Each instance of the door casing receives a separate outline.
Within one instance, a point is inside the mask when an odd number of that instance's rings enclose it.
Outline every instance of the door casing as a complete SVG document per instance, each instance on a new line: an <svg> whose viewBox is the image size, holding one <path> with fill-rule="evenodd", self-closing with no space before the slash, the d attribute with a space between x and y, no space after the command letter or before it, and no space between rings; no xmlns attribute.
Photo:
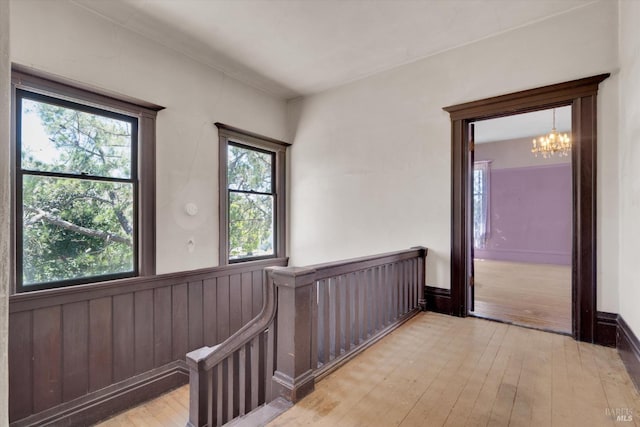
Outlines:
<svg viewBox="0 0 640 427"><path fill-rule="evenodd" d="M579 341L594 342L596 327L597 290L596 275L596 227L597 101L598 85L611 75L607 73L585 78L461 104L445 107L451 118L451 177L452 181L451 220L451 315L463 317L468 315L468 305L470 252L468 248L472 231L469 219L472 212L468 196L470 189L469 169L470 149L468 125L477 120L500 117L569 105L572 107L572 198L573 214L572 247L572 335Z"/></svg>

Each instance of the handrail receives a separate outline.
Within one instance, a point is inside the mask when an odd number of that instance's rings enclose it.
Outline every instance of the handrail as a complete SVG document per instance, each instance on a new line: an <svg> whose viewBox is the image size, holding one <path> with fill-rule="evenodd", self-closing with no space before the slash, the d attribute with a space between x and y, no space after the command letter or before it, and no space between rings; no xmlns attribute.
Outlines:
<svg viewBox="0 0 640 427"><path fill-rule="evenodd" d="M390 263L412 258L417 257L426 256L427 247L414 247L407 250L402 250L369 256L360 257L339 261L317 264L308 266L307 268L316 270L315 279L320 280L335 276L342 275L353 271L367 269L383 263Z"/></svg>
<svg viewBox="0 0 640 427"><path fill-rule="evenodd" d="M187 367L199 370L209 370L228 357L243 346L250 342L255 336L264 331L267 326L272 322L275 316L277 304L276 299L275 284L271 283L267 278L270 273L270 267L265 270L265 280L263 281L264 297L264 304L260 313L235 333L221 343L212 347L206 346L188 353L186 356Z"/></svg>
<svg viewBox="0 0 640 427"><path fill-rule="evenodd" d="M419 290L424 289L426 247L415 247L410 249L302 267L266 267L263 278L264 304L259 315L218 346L200 348L187 354L187 364L190 370L190 400L189 427L224 423L280 396L294 403L311 392L319 375L334 367L372 343L417 312L424 304ZM257 391L247 400L248 390L260 389L260 398ZM350 339L352 327L357 338ZM319 359L319 343L321 352L326 357ZM346 297L343 302L339 295L344 293Z"/></svg>

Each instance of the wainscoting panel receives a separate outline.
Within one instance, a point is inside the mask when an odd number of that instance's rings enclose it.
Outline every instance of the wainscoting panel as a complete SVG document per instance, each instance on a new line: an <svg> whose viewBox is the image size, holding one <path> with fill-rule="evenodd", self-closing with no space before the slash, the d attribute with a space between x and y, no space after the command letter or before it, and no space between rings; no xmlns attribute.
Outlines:
<svg viewBox="0 0 640 427"><path fill-rule="evenodd" d="M63 410L75 414L74 419L81 420L80 408L89 401L94 405L108 394L109 399L118 394L119 387L130 387L134 378L144 378L154 371L159 376L144 396L151 398L151 392L164 392L163 385L174 386L186 380L185 354L204 345L212 346L221 342L258 314L262 306L263 290L262 286L263 270L266 266L287 266L286 258L245 263L187 272L129 279L12 295L10 299L9 335L10 421L13 425L37 425ZM174 363L180 363L182 373L176 373Z"/></svg>

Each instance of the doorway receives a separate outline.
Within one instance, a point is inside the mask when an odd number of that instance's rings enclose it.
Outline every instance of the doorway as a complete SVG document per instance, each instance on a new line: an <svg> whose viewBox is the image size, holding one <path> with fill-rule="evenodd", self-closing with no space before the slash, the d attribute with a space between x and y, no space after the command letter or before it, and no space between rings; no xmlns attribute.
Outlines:
<svg viewBox="0 0 640 427"><path fill-rule="evenodd" d="M470 283L473 278L473 255L470 250L472 238L472 212L470 192L472 182L469 165L472 160L473 141L468 131L470 124L476 121L535 111L567 105L571 106L571 124L573 144L571 152L572 174L572 244L571 268L572 272L571 300L572 312L572 336L581 341L594 342L596 337L596 156L597 130L596 126L598 85L610 75L604 74L595 76L443 108L450 114L452 139L451 152L452 160L451 259L450 313L457 316L468 316L471 303Z"/></svg>
<svg viewBox="0 0 640 427"><path fill-rule="evenodd" d="M469 173L472 178L471 193L472 238L470 244L472 266L471 270L469 314L475 316L558 333L571 334L572 184L571 141L571 105L471 122L473 150Z"/></svg>

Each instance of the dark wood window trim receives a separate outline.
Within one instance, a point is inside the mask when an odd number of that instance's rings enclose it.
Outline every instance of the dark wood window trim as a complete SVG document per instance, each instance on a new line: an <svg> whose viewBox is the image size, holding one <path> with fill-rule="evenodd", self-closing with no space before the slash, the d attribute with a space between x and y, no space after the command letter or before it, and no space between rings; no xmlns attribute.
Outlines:
<svg viewBox="0 0 640 427"><path fill-rule="evenodd" d="M273 177L275 181L275 230L274 255L266 257L254 257L230 261L235 263L267 258L281 258L286 256L286 149L290 144L276 139L264 136L221 123L214 123L218 129L219 137L219 265L226 265L230 263L229 257L228 214L228 180L227 175L228 147L230 143L273 153L275 160L275 172Z"/></svg>
<svg viewBox="0 0 640 427"><path fill-rule="evenodd" d="M574 143L572 150L573 190L573 243L572 260L573 336L580 341L594 342L596 326L596 236L596 207L597 97L598 85L610 75L602 74L586 78L466 103L445 107L451 118L452 143L451 150L452 159L451 268L451 314L465 317L468 313L468 279L470 275L470 256L467 245L472 228L470 221L470 204L467 196L470 183L469 170L469 136L466 130L470 123L482 119L499 117L568 105L572 106L572 139Z"/></svg>
<svg viewBox="0 0 640 427"><path fill-rule="evenodd" d="M12 293L18 291L16 272L18 259L16 249L17 211L16 164L16 113L15 109L17 91L21 90L84 105L90 108L96 108L137 118L137 150L135 154L137 171L137 221L138 225L137 236L137 276L155 275L156 246L155 231L156 226L155 203L155 186L156 176L155 163L156 115L164 107L118 94L113 93L16 64L12 64L12 125L11 164L13 165L11 174L12 190L12 234L11 243ZM111 279L105 276L99 281ZM38 286L39 290L49 286Z"/></svg>

